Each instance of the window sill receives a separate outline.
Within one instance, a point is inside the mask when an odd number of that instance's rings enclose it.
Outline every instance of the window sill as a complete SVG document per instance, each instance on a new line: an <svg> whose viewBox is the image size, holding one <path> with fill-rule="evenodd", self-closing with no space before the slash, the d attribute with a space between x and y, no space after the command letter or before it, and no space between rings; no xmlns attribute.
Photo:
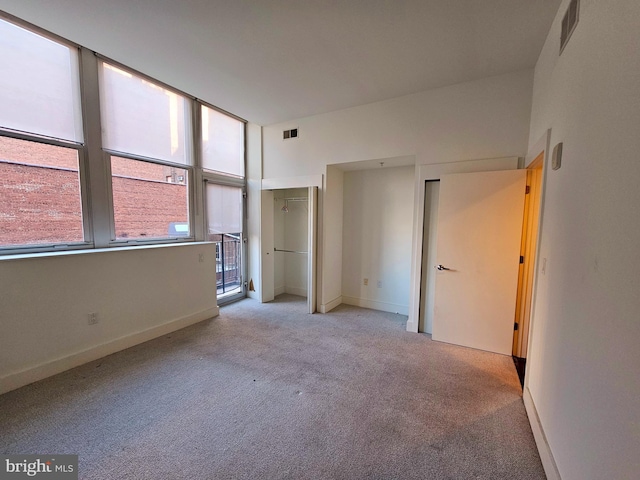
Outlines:
<svg viewBox="0 0 640 480"><path fill-rule="evenodd" d="M167 243L147 245L135 245L117 246L105 248L78 248L70 250L54 251L41 252L21 253L0 255L0 262L5 261L29 259L38 259L50 257L60 257L77 255L100 254L110 252L135 251L152 249L175 248L198 245L206 245L216 242L181 242L179 243Z"/></svg>

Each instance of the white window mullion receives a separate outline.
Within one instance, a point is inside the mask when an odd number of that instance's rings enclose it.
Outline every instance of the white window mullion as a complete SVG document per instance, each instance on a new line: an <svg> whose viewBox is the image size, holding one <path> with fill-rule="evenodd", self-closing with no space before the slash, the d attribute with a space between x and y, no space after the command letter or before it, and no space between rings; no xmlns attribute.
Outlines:
<svg viewBox="0 0 640 480"><path fill-rule="evenodd" d="M81 86L83 110L85 145L85 166L88 171L88 179L86 179L86 198L90 207L90 225L93 241L96 248L108 247L112 238L112 219L110 165L106 160L102 150L102 136L98 73L98 61L93 52L81 47Z"/></svg>

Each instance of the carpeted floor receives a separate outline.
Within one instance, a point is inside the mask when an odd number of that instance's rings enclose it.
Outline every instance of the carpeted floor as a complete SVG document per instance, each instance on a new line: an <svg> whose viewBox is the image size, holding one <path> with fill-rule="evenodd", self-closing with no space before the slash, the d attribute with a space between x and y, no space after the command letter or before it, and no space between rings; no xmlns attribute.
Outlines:
<svg viewBox="0 0 640 480"><path fill-rule="evenodd" d="M20 389L0 396L0 452L7 454L79 454L81 479L545 479L521 398L521 390L512 358L430 341L428 336L405 332L406 317L343 305L328 314L305 315L305 299L284 294L269 305L247 300L222 308L220 316Z"/></svg>

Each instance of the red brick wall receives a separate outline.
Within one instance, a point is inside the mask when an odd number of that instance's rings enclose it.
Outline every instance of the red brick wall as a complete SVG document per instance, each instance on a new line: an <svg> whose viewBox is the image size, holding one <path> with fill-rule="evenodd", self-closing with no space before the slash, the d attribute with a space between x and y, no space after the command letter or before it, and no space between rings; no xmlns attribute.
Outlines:
<svg viewBox="0 0 640 480"><path fill-rule="evenodd" d="M43 167L26 166L0 162L0 245L13 245L43 243L58 243L83 241L83 235L78 172Z"/></svg>
<svg viewBox="0 0 640 480"><path fill-rule="evenodd" d="M168 233L169 222L187 222L187 185L148 181L118 177L113 177L112 183L113 187L115 225L117 238L166 237Z"/></svg>
<svg viewBox="0 0 640 480"><path fill-rule="evenodd" d="M62 243L83 241L83 234L77 154L75 150L71 149L0 137L0 245L17 245L47 243ZM167 183L167 177L171 175L171 181L176 182L179 176L187 177L184 169L128 160L124 161L114 159L114 174L119 175L113 177L114 211L117 238L140 238L167 237L170 222L188 222L187 186L183 183Z"/></svg>

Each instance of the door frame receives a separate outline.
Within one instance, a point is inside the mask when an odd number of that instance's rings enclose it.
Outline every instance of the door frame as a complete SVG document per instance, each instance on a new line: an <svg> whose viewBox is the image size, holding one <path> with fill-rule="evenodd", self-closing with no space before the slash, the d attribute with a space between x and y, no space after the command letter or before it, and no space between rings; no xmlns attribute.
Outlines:
<svg viewBox="0 0 640 480"><path fill-rule="evenodd" d="M456 162L424 165L417 165L414 180L414 209L412 247L411 276L411 286L409 302L409 312L406 330L410 332L418 333L418 329L420 314L423 257L422 256L424 219L425 189L426 182L432 180L440 180L442 175L456 173L469 173L486 171L507 170L517 169L519 165L519 157L503 157L505 158L486 159Z"/></svg>
<svg viewBox="0 0 640 480"><path fill-rule="evenodd" d="M208 238L208 231L207 190L207 184L228 186L240 188L242 193L242 225L241 248L241 273L240 292L220 297L216 294L217 302L219 306L234 302L247 297L248 252L247 247L248 240L247 231L247 186L244 178L240 179L220 175L210 172L203 172L201 184L202 186L203 211L203 223L205 240Z"/></svg>
<svg viewBox="0 0 640 480"><path fill-rule="evenodd" d="M318 265L319 261L318 256L319 222L321 207L321 196L323 181L323 175L312 175L312 176L263 179L261 185L261 224L260 231L261 293L261 302L265 303L274 300L274 271L273 267L274 257L273 252L274 244L273 233L274 229L273 202L273 190L304 188L309 189L308 258L307 313L315 313L317 309L318 289L321 284L321 280ZM268 206L265 210L265 205L270 205L270 213Z"/></svg>
<svg viewBox="0 0 640 480"><path fill-rule="evenodd" d="M529 315L529 323L527 343L527 354L528 362L530 365L530 356L529 354L532 350L532 342L535 325L535 311L538 288L538 284L540 280L539 272L541 259L540 256L542 231L543 231L545 199L547 179L549 173L550 157L550 153L551 129L548 129L529 151L524 162L524 168L528 168L532 167L538 158L542 155L542 173L540 189L540 198L538 210L538 223L534 256L533 275L531 297L531 309ZM529 369L526 369L523 390L524 393L528 392L529 376ZM532 425L534 424L533 417L530 416ZM522 395L526 398L526 394Z"/></svg>

